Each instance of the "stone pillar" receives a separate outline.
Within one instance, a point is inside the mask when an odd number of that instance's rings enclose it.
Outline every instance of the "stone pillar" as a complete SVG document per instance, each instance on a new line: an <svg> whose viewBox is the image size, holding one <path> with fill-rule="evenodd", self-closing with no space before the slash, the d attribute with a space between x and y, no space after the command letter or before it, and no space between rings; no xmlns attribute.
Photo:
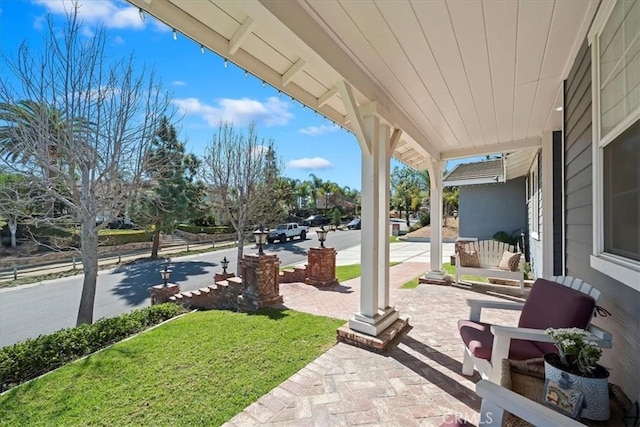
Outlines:
<svg viewBox="0 0 640 427"><path fill-rule="evenodd" d="M336 252L334 248L320 247L317 248L310 248L308 254L308 262L306 270L307 276L305 283L315 286L328 286L337 283L336 272Z"/></svg>
<svg viewBox="0 0 640 427"><path fill-rule="evenodd" d="M149 288L151 297L151 305L161 304L169 301L170 297L177 294L181 291L177 284L168 284L167 286L159 285L153 286Z"/></svg>
<svg viewBox="0 0 640 427"><path fill-rule="evenodd" d="M263 255L252 254L250 255L245 255L242 261L242 271L243 293L237 299L239 311L246 312L256 311L283 302L283 298L279 293L279 269L280 261L276 255L267 254Z"/></svg>

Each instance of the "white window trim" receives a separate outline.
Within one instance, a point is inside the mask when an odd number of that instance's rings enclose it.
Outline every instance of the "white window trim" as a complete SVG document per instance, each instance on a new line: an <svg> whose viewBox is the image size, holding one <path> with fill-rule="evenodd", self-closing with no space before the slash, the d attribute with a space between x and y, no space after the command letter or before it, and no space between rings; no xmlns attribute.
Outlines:
<svg viewBox="0 0 640 427"><path fill-rule="evenodd" d="M590 261L591 267L603 273L636 290L640 291L640 262L604 252L604 224L603 185L604 181L603 170L603 151L606 146L640 118L640 107L635 110L611 130L605 138L601 138L600 101L600 53L599 38L618 0L606 0L602 4L596 16L588 35L588 41L591 46L592 112L593 206L593 246Z"/></svg>

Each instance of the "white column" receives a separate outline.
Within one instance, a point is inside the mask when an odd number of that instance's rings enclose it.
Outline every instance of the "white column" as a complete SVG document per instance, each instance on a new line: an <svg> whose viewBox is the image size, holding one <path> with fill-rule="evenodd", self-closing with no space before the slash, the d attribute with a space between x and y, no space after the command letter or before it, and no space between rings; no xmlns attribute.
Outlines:
<svg viewBox="0 0 640 427"><path fill-rule="evenodd" d="M540 191L542 191L542 226L539 231L542 247L542 269L541 276L547 278L553 276L553 257L554 253L553 242L553 136L552 132L544 132L542 136L542 148L541 157L542 165L541 169L542 187Z"/></svg>
<svg viewBox="0 0 640 427"><path fill-rule="evenodd" d="M430 269L425 276L428 279L443 280L448 274L442 268L442 228L443 206L443 166L442 162L431 159L429 164L430 194Z"/></svg>
<svg viewBox="0 0 640 427"><path fill-rule="evenodd" d="M371 143L371 154L362 152L361 224L361 283L360 314L371 318L378 314L378 278L379 260L378 256L379 238L378 214L379 208L379 171L377 162L378 152L378 144L379 122L377 116L370 116L363 120L364 130L366 137Z"/></svg>
<svg viewBox="0 0 640 427"><path fill-rule="evenodd" d="M377 143L379 150L377 162L379 172L378 193L378 200L380 223L379 222L380 231L378 242L379 251L378 255L379 273L378 304L379 309L386 310L389 306L389 237L390 233L389 224L390 184L390 129L388 125L383 124L379 126L379 131Z"/></svg>
<svg viewBox="0 0 640 427"><path fill-rule="evenodd" d="M399 318L399 313L389 305L389 251L388 247L389 233L388 205L389 201L389 152L390 130L388 126L380 124L377 116L373 115L363 118L363 132L370 145L370 153L362 151L362 198L361 263L362 267L360 309L349 321L350 329L372 336L377 336Z"/></svg>

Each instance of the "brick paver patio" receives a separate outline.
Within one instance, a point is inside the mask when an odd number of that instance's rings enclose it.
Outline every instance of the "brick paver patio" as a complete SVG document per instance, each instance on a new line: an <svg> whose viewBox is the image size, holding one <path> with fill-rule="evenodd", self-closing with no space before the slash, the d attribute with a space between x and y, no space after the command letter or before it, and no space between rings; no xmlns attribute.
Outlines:
<svg viewBox="0 0 640 427"><path fill-rule="evenodd" d="M401 338L397 347L381 355L341 343L336 345L229 421L228 426L268 425L273 426L341 426L364 425L401 426L436 426L452 414L459 414L472 421L476 419L481 404L474 391L479 375L469 378L461 374L463 347L456 328L457 319L468 316L467 298L496 299L522 301L517 288L483 285L467 287L423 285L411 290L399 289L402 284L426 271L428 264L407 262L390 268L391 301L400 311L401 315L409 317L413 329ZM301 311L347 319L358 309L360 283L359 278L322 290L300 283L280 285L285 306ZM508 324L517 323L517 314L489 310L482 315L484 321Z"/></svg>

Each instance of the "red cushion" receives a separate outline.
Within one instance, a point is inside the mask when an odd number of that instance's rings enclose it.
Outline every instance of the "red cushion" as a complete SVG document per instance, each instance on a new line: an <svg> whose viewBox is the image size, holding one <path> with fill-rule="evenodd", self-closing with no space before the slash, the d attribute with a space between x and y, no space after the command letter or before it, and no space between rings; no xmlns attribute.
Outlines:
<svg viewBox="0 0 640 427"><path fill-rule="evenodd" d="M555 282L540 278L535 281L524 305L518 326L524 328L540 329L555 328L569 328L573 327L585 329L590 322L595 305L595 299L581 292Z"/></svg>
<svg viewBox="0 0 640 427"><path fill-rule="evenodd" d="M458 326L459 332L466 346L471 352L476 357L487 360L491 359L493 339L494 337L490 330L491 324L480 322L475 322L468 320L458 320ZM539 348L533 343L529 341L519 340L512 340L509 353L509 359L518 360L524 360L541 357L545 352Z"/></svg>

